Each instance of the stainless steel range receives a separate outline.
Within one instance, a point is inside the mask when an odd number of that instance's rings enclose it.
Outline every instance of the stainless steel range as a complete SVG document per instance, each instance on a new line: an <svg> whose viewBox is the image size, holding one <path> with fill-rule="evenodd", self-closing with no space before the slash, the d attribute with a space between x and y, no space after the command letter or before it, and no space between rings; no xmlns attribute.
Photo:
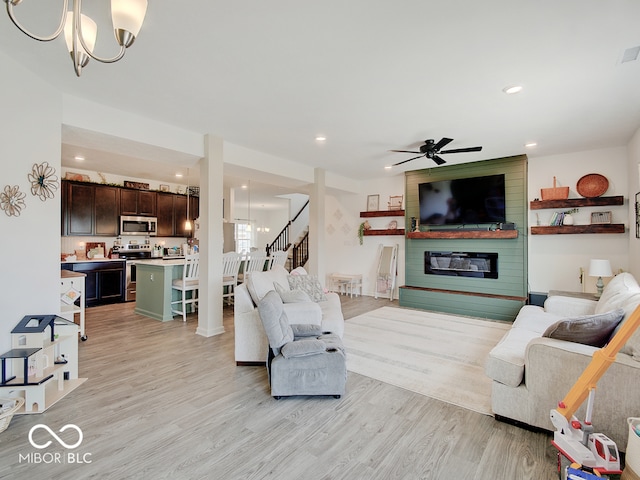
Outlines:
<svg viewBox="0 0 640 480"><path fill-rule="evenodd" d="M136 297L136 268L135 261L138 260L151 258L151 244L144 244L130 243L123 245L114 245L113 250L115 254L116 251L121 259L126 259L126 286L125 301L135 301Z"/></svg>

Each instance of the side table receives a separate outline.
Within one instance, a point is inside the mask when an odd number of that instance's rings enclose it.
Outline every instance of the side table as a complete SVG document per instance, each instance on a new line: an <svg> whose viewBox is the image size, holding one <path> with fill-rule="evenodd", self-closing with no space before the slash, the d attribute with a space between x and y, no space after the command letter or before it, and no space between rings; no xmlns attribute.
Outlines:
<svg viewBox="0 0 640 480"><path fill-rule="evenodd" d="M554 290L550 290L547 296L563 296L568 297L579 298L596 301L600 299L594 293L584 292L576 292L566 291Z"/></svg>
<svg viewBox="0 0 640 480"><path fill-rule="evenodd" d="M331 284L331 289L332 291L346 294L353 298L355 289L355 295L362 294L362 274L333 274L330 276Z"/></svg>

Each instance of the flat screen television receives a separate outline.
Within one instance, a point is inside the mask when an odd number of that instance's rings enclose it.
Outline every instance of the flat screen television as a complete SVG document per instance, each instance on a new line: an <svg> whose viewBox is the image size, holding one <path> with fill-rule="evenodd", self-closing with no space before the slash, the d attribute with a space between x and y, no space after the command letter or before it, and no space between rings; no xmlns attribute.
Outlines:
<svg viewBox="0 0 640 480"><path fill-rule="evenodd" d="M419 184L419 209L421 225L471 225L506 222L505 203L505 174L437 181Z"/></svg>

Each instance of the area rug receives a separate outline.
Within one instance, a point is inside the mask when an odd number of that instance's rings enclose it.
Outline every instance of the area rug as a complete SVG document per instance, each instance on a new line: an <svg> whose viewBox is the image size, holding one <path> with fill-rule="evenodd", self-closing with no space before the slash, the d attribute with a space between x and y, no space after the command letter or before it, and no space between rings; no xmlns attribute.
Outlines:
<svg viewBox="0 0 640 480"><path fill-rule="evenodd" d="M491 416L491 380L484 374L484 367L489 352L498 342L510 327L510 323L432 312L391 307L384 307L345 321L344 343L347 349L347 367L350 372L359 374L430 397Z"/></svg>

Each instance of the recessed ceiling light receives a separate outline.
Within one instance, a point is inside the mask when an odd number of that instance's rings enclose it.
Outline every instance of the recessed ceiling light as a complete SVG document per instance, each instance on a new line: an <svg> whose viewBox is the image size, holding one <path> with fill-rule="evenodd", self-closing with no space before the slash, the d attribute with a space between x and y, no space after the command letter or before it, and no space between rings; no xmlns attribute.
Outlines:
<svg viewBox="0 0 640 480"><path fill-rule="evenodd" d="M525 144L525 147L530 148L537 146L537 143L535 142L529 142Z"/></svg>
<svg viewBox="0 0 640 480"><path fill-rule="evenodd" d="M326 137L322 135L319 135L315 137L315 141L321 143L326 141L327 139Z"/></svg>
<svg viewBox="0 0 640 480"><path fill-rule="evenodd" d="M391 170L392 168L392 166L391 165L387 165L383 168L386 170Z"/></svg>
<svg viewBox="0 0 640 480"><path fill-rule="evenodd" d="M80 155L77 155L73 158L77 161L84 161L85 159L86 158Z"/></svg>
<svg viewBox="0 0 640 480"><path fill-rule="evenodd" d="M249 187L245 184L244 184L242 185L241 186L242 189L246 189Z"/></svg>
<svg viewBox="0 0 640 480"><path fill-rule="evenodd" d="M174 175L178 178L182 178L183 176L183 174L181 173L177 173Z"/></svg>
<svg viewBox="0 0 640 480"><path fill-rule="evenodd" d="M513 85L503 88L503 92L510 95L518 93L522 91L523 89L524 88L520 85Z"/></svg>

